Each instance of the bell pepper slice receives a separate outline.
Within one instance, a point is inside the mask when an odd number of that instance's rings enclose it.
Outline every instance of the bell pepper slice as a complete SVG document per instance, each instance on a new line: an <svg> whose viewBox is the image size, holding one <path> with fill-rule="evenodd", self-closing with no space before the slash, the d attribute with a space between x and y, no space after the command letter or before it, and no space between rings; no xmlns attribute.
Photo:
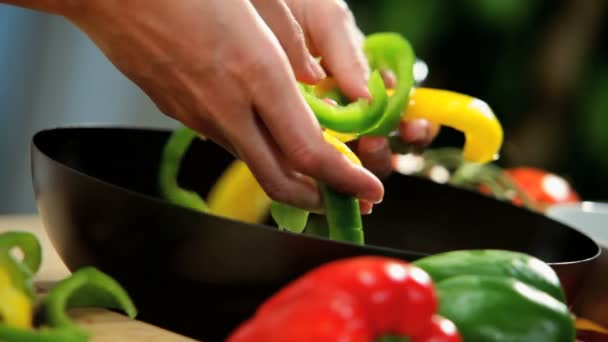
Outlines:
<svg viewBox="0 0 608 342"><path fill-rule="evenodd" d="M31 327L32 321L32 304L28 296L13 285L11 276L0 264L0 330L4 325L19 328L27 328ZM0 341L2 337L0 334Z"/></svg>
<svg viewBox="0 0 608 342"><path fill-rule="evenodd" d="M455 323L465 341L539 341L552 342L575 341L575 332L574 321L566 305L553 297L542 291L510 277L464 275L450 278L436 283L437 290L440 302L440 314Z"/></svg>
<svg viewBox="0 0 608 342"><path fill-rule="evenodd" d="M406 120L418 118L423 118L436 123L454 128L463 132L465 136L465 143L463 149L463 157L470 162L485 163L495 160L503 140L503 129L490 107L484 102L473 97L446 90L423 88L415 88L410 96L409 102L402 120Z"/></svg>
<svg viewBox="0 0 608 342"><path fill-rule="evenodd" d="M368 87L372 98L371 102L365 99L360 99L345 106L338 106L327 103L324 99L319 98L316 94L313 86L300 84L301 93L322 126L338 132L351 133L361 132L375 126L385 113L388 98L382 77L378 71L373 71L368 82Z"/></svg>
<svg viewBox="0 0 608 342"><path fill-rule="evenodd" d="M368 60L371 69L378 70L390 70L394 72L397 80L397 85L389 99L385 112L380 120L374 127L361 132L361 135L384 136L388 135L396 129L400 118L403 114L403 109L407 106L410 94L414 85L413 67L415 62L415 54L409 42L399 34L395 33L377 33L368 36L365 40L363 48Z"/></svg>
<svg viewBox="0 0 608 342"><path fill-rule="evenodd" d="M42 258L42 252L40 244L37 238L32 233L12 231L0 234L0 249L10 250L13 248L19 248L23 255L23 264L28 267L31 273L33 274L37 273L40 267Z"/></svg>
<svg viewBox="0 0 608 342"><path fill-rule="evenodd" d="M413 342L441 341L452 342L461 341L457 329L442 329L439 325L446 321L436 315L437 301L434 288L429 276L422 270L403 261L390 258L369 256L345 259L327 263L303 275L283 288L260 306L252 318L236 329L226 341L231 342L266 341L372 341L388 334L409 338Z"/></svg>
<svg viewBox="0 0 608 342"><path fill-rule="evenodd" d="M209 212L208 204L195 192L180 187L177 181L182 160L191 144L198 136L196 132L186 127L182 127L173 131L165 145L162 152L159 168L159 189L162 197L174 204L202 212Z"/></svg>
<svg viewBox="0 0 608 342"><path fill-rule="evenodd" d="M33 284L33 276L39 269L41 262L41 247L37 239L33 234L26 232L20 232L13 231L0 234L0 268L2 268L10 275L12 284L18 289L30 297L32 302L35 298L35 292ZM22 252L23 258L21 262L12 257L9 252L14 248L18 248Z"/></svg>
<svg viewBox="0 0 608 342"><path fill-rule="evenodd" d="M37 330L27 329L22 329L10 326L4 325L0 323L0 341L7 342L85 342L89 340L87 332L82 329L72 328L53 328L53 329L45 327Z"/></svg>
<svg viewBox="0 0 608 342"><path fill-rule="evenodd" d="M249 223L261 223L266 217L272 201L263 190L246 164L240 160L235 160L222 174L210 190L207 197L207 201L210 213L216 215Z"/></svg>
<svg viewBox="0 0 608 342"><path fill-rule="evenodd" d="M118 309L125 312L130 318L134 318L138 313L132 301L126 291L111 277L92 267L86 267L80 269L74 273L68 278L63 280L51 289L43 301L44 317L49 324L54 327L65 328L73 328L77 327L66 314L67 309L77 307L100 307Z"/></svg>

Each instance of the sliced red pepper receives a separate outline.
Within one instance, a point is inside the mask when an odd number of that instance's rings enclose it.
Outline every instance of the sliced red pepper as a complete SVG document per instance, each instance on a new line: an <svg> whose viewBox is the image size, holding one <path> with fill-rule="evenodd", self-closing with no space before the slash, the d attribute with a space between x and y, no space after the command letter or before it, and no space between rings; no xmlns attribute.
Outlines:
<svg viewBox="0 0 608 342"><path fill-rule="evenodd" d="M401 260L389 258L372 256L351 258L328 263L306 274L281 290L258 308L255 316L240 327L229 337L228 342L267 341L371 341L388 334L406 337L414 342L431 341L460 341L457 331L443 319L436 316L437 298L430 277L422 270Z"/></svg>

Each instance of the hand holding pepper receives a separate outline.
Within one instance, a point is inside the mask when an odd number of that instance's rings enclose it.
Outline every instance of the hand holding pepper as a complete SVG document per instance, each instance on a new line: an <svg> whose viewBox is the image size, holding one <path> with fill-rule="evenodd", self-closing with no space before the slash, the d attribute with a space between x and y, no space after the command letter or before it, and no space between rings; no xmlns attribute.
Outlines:
<svg viewBox="0 0 608 342"><path fill-rule="evenodd" d="M326 1L304 0L212 0L142 1L93 0L83 1L59 0L0 0L4 2L41 10L64 16L87 34L116 66L151 98L161 111L223 146L245 161L268 195L276 200L307 209L321 209L321 201L315 180L320 180L337 190L371 202L379 202L383 196L383 185L373 174L362 167L351 164L330 146L324 143L318 122L299 91L297 82L314 83L325 77L325 73L313 56L320 56L324 67L339 83L345 94L353 98L369 98L366 82L368 65L361 50L363 36L358 29L351 13L343 0Z"/></svg>

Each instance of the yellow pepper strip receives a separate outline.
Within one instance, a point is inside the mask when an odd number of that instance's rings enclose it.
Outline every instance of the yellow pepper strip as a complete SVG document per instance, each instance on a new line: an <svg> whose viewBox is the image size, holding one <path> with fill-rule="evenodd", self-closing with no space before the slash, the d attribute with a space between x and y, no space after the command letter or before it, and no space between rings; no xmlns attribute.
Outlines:
<svg viewBox="0 0 608 342"><path fill-rule="evenodd" d="M604 334L608 334L608 329L607 329L600 325L592 321L586 319L578 318L575 321L575 326L577 330L581 330L592 331Z"/></svg>
<svg viewBox="0 0 608 342"><path fill-rule="evenodd" d="M346 145L344 143L339 137L335 135L336 133L332 131L325 130L323 133L324 140L327 142L348 158L352 162L356 164L361 166L362 164L360 160L352 150Z"/></svg>
<svg viewBox="0 0 608 342"><path fill-rule="evenodd" d="M0 321L4 324L19 328L30 328L32 324L32 305L28 297L23 293L15 288L11 282L8 274L4 269L0 268Z"/></svg>
<svg viewBox="0 0 608 342"><path fill-rule="evenodd" d="M425 88L417 88L412 91L408 107L401 120L408 120L418 118L423 118L436 123L454 128L463 132L466 138L462 156L467 160L472 162L485 163L495 160L503 140L503 130L498 120L488 105L480 100L466 95L444 90Z"/></svg>
<svg viewBox="0 0 608 342"><path fill-rule="evenodd" d="M212 214L249 223L260 223L266 218L271 204L271 200L266 194L253 175L245 163L239 160L235 160L224 172L209 192L207 201L210 211Z"/></svg>

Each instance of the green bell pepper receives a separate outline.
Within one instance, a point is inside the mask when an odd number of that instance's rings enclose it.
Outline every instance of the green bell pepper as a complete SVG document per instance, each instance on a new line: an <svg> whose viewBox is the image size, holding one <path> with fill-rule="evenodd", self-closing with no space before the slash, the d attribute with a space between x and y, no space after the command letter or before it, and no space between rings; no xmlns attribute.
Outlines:
<svg viewBox="0 0 608 342"><path fill-rule="evenodd" d="M465 275L475 275L509 277L516 279L545 292L565 304L566 298L559 279L554 270L544 262L532 256L522 253L503 250L491 250L470 250L452 251L433 255L414 261L413 264L426 271L436 283L445 279L456 276Z"/></svg>
<svg viewBox="0 0 608 342"><path fill-rule="evenodd" d="M470 275L464 275L446 279L437 283L436 287L440 303L439 311L442 316L452 321L457 327L464 341L555 342L571 342L575 340L575 332L574 321L566 305L546 293L513 278L505 277Z"/></svg>

